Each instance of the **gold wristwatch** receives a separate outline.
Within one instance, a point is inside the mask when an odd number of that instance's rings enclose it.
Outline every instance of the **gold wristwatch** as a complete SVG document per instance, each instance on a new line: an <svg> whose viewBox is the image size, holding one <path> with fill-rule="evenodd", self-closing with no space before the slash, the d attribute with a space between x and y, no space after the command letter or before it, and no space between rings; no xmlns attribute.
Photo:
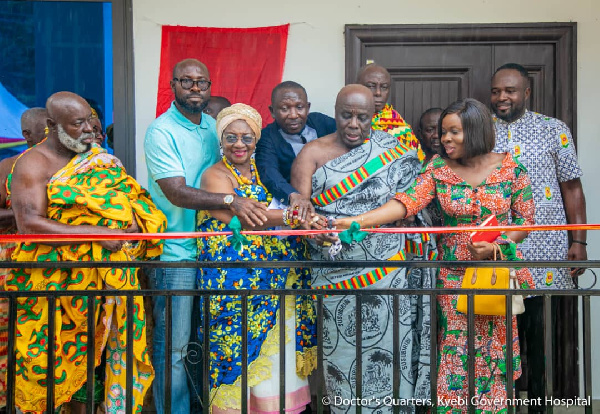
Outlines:
<svg viewBox="0 0 600 414"><path fill-rule="evenodd" d="M224 198L223 200L224 204L228 207L230 207L234 200L234 195L230 194L227 194Z"/></svg>

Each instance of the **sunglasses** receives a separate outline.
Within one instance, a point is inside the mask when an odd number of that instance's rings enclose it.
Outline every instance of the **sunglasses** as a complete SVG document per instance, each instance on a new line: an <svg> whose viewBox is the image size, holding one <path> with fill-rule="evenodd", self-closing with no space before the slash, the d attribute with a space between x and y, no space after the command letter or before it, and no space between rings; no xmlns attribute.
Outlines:
<svg viewBox="0 0 600 414"><path fill-rule="evenodd" d="M226 143L230 144L234 144L238 142L241 138L242 143L248 145L254 143L255 139L256 138L252 135L245 135L239 136L231 134L228 134L223 137Z"/></svg>

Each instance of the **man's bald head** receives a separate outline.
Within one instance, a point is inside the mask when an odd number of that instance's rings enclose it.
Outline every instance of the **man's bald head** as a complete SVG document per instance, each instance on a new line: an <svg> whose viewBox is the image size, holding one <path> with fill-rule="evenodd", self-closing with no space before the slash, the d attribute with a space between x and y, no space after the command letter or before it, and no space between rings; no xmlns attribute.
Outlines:
<svg viewBox="0 0 600 414"><path fill-rule="evenodd" d="M92 119L92 111L87 101L78 95L70 92L59 92L50 96L46 103L46 109L48 113L49 140L56 140L68 150L77 153L88 151L94 138L91 121Z"/></svg>
<svg viewBox="0 0 600 414"><path fill-rule="evenodd" d="M173 71L172 78L181 78L181 73L185 68L192 67L198 67L202 69L206 74L206 76L209 76L209 72L207 66L203 63L196 59L189 58L183 60L179 62L174 66Z"/></svg>
<svg viewBox="0 0 600 414"><path fill-rule="evenodd" d="M351 101L364 101L364 104L374 111L373 97L368 88L362 85L358 84L351 84L343 87L339 92L337 96L335 105L336 111L342 105L344 105Z"/></svg>
<svg viewBox="0 0 600 414"><path fill-rule="evenodd" d="M227 98L220 96L211 96L205 109L204 108L204 113L205 113L216 119L218 115L223 109L231 106L231 102Z"/></svg>
<svg viewBox="0 0 600 414"><path fill-rule="evenodd" d="M57 92L49 97L46 102L46 109L49 117L58 123L60 117L75 110L84 110L89 112L90 118L92 113L91 108L87 101L77 94L70 92Z"/></svg>
<svg viewBox="0 0 600 414"><path fill-rule="evenodd" d="M391 76L388 70L384 67L374 63L370 63L360 68L357 77L357 83L364 84L364 80L367 75L374 73L380 73L389 79L391 79Z"/></svg>
<svg viewBox="0 0 600 414"><path fill-rule="evenodd" d="M375 107L372 94L369 89L362 85L354 84L343 87L337 95L335 107L335 117L337 129L337 136L341 143L350 149L360 145L370 136L372 118L375 111Z"/></svg>
<svg viewBox="0 0 600 414"><path fill-rule="evenodd" d="M377 64L370 64L360 68L357 78L357 83L364 85L370 90L374 98L375 108L376 112L381 111L388 101L391 84L391 76L387 69Z"/></svg>
<svg viewBox="0 0 600 414"><path fill-rule="evenodd" d="M32 147L41 141L45 136L46 121L48 116L45 108L37 107L26 110L21 117L21 122L22 134L27 143L28 147Z"/></svg>
<svg viewBox="0 0 600 414"><path fill-rule="evenodd" d="M207 67L201 62L196 59L184 59L176 64L173 69L173 77L170 82L170 86L175 98L175 106L183 115L195 124L200 124L203 111L206 107L211 96L211 86L210 75Z"/></svg>

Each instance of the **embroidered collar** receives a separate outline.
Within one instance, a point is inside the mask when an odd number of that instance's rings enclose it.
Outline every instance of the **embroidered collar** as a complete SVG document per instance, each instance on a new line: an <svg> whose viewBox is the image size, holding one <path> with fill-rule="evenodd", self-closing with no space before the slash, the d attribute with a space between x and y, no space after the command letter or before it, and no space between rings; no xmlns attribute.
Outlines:
<svg viewBox="0 0 600 414"><path fill-rule="evenodd" d="M517 125L525 121L534 113L526 109L524 113L521 117L514 121L510 122L508 122L500 118L495 114L493 114L493 120L495 123L499 123L505 125Z"/></svg>
<svg viewBox="0 0 600 414"><path fill-rule="evenodd" d="M435 179L454 185L471 186L450 167L448 165L445 160L436 154L429 163L433 163L433 169L432 174ZM510 153L505 153L505 156L500 166L493 170L490 174L481 184L489 185L506 181L506 180L501 171L504 169L512 170L518 167L524 169L522 165L515 161L513 157Z"/></svg>

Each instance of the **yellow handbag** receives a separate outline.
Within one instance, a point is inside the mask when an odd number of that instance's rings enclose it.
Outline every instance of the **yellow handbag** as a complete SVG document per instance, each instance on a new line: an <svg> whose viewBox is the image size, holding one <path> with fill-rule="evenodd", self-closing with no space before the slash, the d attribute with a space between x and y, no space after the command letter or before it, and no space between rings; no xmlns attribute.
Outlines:
<svg viewBox="0 0 600 414"><path fill-rule="evenodd" d="M509 289L511 276L510 268L476 268L472 267L466 269L461 288L468 289ZM477 315L487 315L502 316L506 315L506 295L474 295L474 313ZM462 313L467 313L467 295L458 295L456 310ZM515 308L515 301L521 300L522 307L522 298L518 295L513 295L513 314L522 313L520 307ZM495 261L498 252L501 260L504 260L500 247L494 242L494 253L493 260ZM515 282L512 287L519 285Z"/></svg>

